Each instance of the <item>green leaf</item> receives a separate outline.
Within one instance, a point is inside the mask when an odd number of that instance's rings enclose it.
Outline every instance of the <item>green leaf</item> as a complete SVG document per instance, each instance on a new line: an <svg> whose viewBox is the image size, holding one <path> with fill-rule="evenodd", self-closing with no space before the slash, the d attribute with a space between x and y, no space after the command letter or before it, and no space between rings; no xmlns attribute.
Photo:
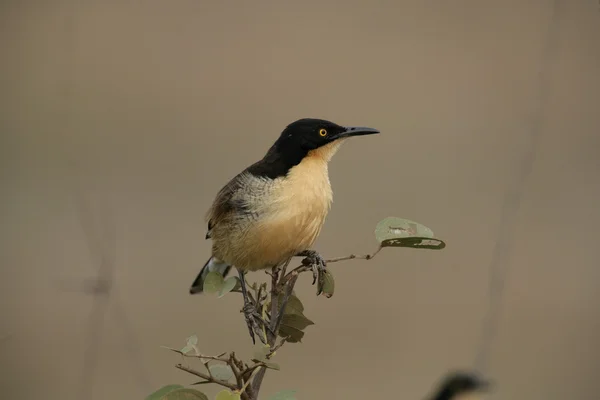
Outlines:
<svg viewBox="0 0 600 400"><path fill-rule="evenodd" d="M203 291L210 294L217 293L223 288L224 284L224 280L222 275L214 271L210 271L207 275L204 281L203 287Z"/></svg>
<svg viewBox="0 0 600 400"><path fill-rule="evenodd" d="M240 400L241 397L239 393L232 392L226 389L220 392L216 395L215 400Z"/></svg>
<svg viewBox="0 0 600 400"><path fill-rule="evenodd" d="M189 345L187 345L181 349L181 352L185 354L186 354L192 350L193 350L193 346Z"/></svg>
<svg viewBox="0 0 600 400"><path fill-rule="evenodd" d="M198 339L197 335L192 335L186 339L187 345L192 346L197 345L198 341Z"/></svg>
<svg viewBox="0 0 600 400"><path fill-rule="evenodd" d="M330 298L334 295L335 285L334 278L332 274L329 270L325 270L323 273L323 281L321 291L322 289L321 294L328 298Z"/></svg>
<svg viewBox="0 0 600 400"><path fill-rule="evenodd" d="M168 393L174 390L183 388L183 386L178 384L170 384L172 385L167 385L162 387L153 393L146 397L146 400L157 400L162 399L163 396Z"/></svg>
<svg viewBox="0 0 600 400"><path fill-rule="evenodd" d="M376 227L375 232L376 239L380 242L381 247L405 247L416 248L435 249L439 250L445 248L446 244L440 239L434 237L433 231L429 228L419 223L406 219L394 217L387 217L379 222Z"/></svg>
<svg viewBox="0 0 600 400"><path fill-rule="evenodd" d="M296 328L294 328L289 326L285 326L281 325L279 331L279 336L286 339L287 342L292 343L296 343L300 342L304 335L304 332Z"/></svg>
<svg viewBox="0 0 600 400"><path fill-rule="evenodd" d="M292 294L288 299L284 313L285 314L292 314L303 315L304 307L302 303L299 299L299 298ZM281 296L280 303L283 299L283 296Z"/></svg>
<svg viewBox="0 0 600 400"><path fill-rule="evenodd" d="M265 361L266 359L267 354L269 354L271 350L271 347L267 344L262 344L261 342L257 342L255 346L254 347L254 358L260 361Z"/></svg>
<svg viewBox="0 0 600 400"><path fill-rule="evenodd" d="M297 392L294 390L285 390L278 392L269 398L268 400L296 400L295 393Z"/></svg>
<svg viewBox="0 0 600 400"><path fill-rule="evenodd" d="M272 362L263 362L267 368L279 371L280 369L280 368L279 364Z"/></svg>
<svg viewBox="0 0 600 400"><path fill-rule="evenodd" d="M189 388L185 388L180 385L168 385L173 387L173 389L165 392L159 397L148 397L146 400L208 400L208 397L204 393L197 390ZM158 391L154 394L150 396L153 396L158 393ZM167 386L162 389L165 389L169 386Z"/></svg>
<svg viewBox="0 0 600 400"><path fill-rule="evenodd" d="M237 285L239 280L236 276L231 276L225 280L218 294L218 298L222 297L233 290Z"/></svg>
<svg viewBox="0 0 600 400"><path fill-rule="evenodd" d="M209 367L209 369L213 377L220 380L225 381L227 381L233 377L233 372L230 366L223 364L214 364Z"/></svg>
<svg viewBox="0 0 600 400"><path fill-rule="evenodd" d="M281 326L286 326L294 328L299 330L303 330L310 325L314 325L314 323L303 315L293 314L285 314L282 318Z"/></svg>

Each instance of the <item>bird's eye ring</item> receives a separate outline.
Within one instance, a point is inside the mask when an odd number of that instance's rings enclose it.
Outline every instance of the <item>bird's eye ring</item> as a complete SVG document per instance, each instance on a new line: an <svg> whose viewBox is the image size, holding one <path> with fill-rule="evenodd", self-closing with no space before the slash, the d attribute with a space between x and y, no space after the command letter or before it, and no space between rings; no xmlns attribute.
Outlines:
<svg viewBox="0 0 600 400"><path fill-rule="evenodd" d="M322 138L323 137L327 136L327 132L326 129L321 129L319 130L319 134Z"/></svg>

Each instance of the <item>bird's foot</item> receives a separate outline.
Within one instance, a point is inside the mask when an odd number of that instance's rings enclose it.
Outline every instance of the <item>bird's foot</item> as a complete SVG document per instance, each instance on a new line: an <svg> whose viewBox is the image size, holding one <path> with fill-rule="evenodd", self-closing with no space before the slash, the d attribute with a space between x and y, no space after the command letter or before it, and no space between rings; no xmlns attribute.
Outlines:
<svg viewBox="0 0 600 400"><path fill-rule="evenodd" d="M317 252L313 250L306 250L298 255L305 257L301 264L311 267L313 276L313 285L318 281L317 295L321 294L324 281L325 277L324 273L326 270L326 263L323 257Z"/></svg>
<svg viewBox="0 0 600 400"><path fill-rule="evenodd" d="M267 344L267 339L265 336L265 329L271 333L273 332L268 323L263 319L261 315L258 311L255 305L250 302L246 302L242 310L240 310L244 313L245 319L254 345L255 343L255 332L263 344Z"/></svg>

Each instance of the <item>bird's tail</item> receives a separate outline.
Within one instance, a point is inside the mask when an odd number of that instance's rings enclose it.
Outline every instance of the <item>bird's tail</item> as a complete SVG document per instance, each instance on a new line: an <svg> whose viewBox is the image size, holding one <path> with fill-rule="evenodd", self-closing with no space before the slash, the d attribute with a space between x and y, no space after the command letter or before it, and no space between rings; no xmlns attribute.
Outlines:
<svg viewBox="0 0 600 400"><path fill-rule="evenodd" d="M190 288L189 292L192 294L202 293L204 281L209 272L213 271L218 272L224 277L226 277L230 270L232 266L215 258L216 257L210 257L203 267L202 269L195 279Z"/></svg>

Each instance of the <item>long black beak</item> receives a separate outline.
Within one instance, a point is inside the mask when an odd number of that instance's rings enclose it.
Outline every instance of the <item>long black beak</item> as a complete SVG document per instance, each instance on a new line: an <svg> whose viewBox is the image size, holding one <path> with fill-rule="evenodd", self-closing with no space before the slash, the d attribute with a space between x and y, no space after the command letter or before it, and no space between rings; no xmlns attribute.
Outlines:
<svg viewBox="0 0 600 400"><path fill-rule="evenodd" d="M340 133L336 135L335 135L334 139L337 139L347 137L364 135L377 134L381 132L377 129L365 127L346 127L346 129Z"/></svg>

